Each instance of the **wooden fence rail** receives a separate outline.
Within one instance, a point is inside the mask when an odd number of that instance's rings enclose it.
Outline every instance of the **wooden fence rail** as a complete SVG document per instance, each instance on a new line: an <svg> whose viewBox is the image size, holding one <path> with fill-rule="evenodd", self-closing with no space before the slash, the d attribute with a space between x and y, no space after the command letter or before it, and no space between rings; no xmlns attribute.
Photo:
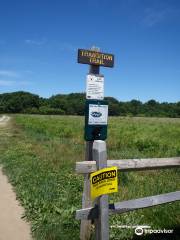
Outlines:
<svg viewBox="0 0 180 240"><path fill-rule="evenodd" d="M158 169L169 168L180 167L180 157L174 157L170 158L156 158L136 159L131 159L111 160L107 160L107 165L108 167L117 166L120 171L128 171L149 170ZM82 174L87 173L91 173L97 171L96 161L84 161L82 162L77 162L76 165L76 172Z"/></svg>
<svg viewBox="0 0 180 240"><path fill-rule="evenodd" d="M156 206L162 204L173 202L180 200L180 191L175 191L177 192L173 192L159 195L142 198L125 201L120 202L112 204L109 205L109 214L123 213L140 209L150 207ZM80 220L85 219L93 219L98 218L98 208L97 206L95 207L82 209L76 211L76 219Z"/></svg>
<svg viewBox="0 0 180 240"><path fill-rule="evenodd" d="M129 200L111 204L108 204L108 195L103 195L97 198L95 202L93 207L91 206L89 196L90 198L90 183L89 177L90 173L94 172L102 168L115 166L121 171L132 171L158 169L171 168L180 167L180 157L164 158L131 159L111 160L107 160L106 145L104 141L98 140L93 142L93 161L89 161L79 162L76 163L76 172L80 174L84 174L85 178L85 186L83 195L85 200L82 205L82 209L76 211L76 219L81 220L81 227L80 240L89 240L90 236L89 232L90 230L91 220L94 219L95 227L95 234L96 240L109 240L109 223L108 219L110 214L123 213L140 209L145 208L156 206L162 204L173 202L180 200L180 191L172 192L159 195L146 197L137 199Z"/></svg>

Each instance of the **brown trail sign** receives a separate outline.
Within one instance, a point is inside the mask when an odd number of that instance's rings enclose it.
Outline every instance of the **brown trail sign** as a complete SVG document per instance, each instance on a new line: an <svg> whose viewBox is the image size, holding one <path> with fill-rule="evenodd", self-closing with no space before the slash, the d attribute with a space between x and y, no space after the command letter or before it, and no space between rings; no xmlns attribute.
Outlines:
<svg viewBox="0 0 180 240"><path fill-rule="evenodd" d="M83 49L78 49L78 63L80 63L94 65L108 67L113 67L114 65L114 56L113 54L103 53L95 51Z"/></svg>

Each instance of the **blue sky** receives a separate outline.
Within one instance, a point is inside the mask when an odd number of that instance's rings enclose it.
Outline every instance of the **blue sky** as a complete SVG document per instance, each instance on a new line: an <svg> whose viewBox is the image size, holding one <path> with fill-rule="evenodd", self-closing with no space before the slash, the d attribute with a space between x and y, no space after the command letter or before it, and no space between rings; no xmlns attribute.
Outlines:
<svg viewBox="0 0 180 240"><path fill-rule="evenodd" d="M59 93L84 92L86 75L88 72L88 65L80 64L77 63L77 48L84 48L89 49L94 45L100 47L102 52L113 53L115 56L115 65L113 69L101 67L100 71L105 77L105 96L112 96L121 101L128 101L132 99L140 100L144 102L153 99L162 102L166 101L171 102L176 102L180 100L180 0L66 0L0 0L0 93L23 90L38 94L43 97L47 97Z"/></svg>

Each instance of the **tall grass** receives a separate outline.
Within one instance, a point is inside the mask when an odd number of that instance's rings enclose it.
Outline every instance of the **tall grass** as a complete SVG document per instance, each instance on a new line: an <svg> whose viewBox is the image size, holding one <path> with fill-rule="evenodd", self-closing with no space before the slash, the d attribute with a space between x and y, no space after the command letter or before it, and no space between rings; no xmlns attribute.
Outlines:
<svg viewBox="0 0 180 240"><path fill-rule="evenodd" d="M14 122L9 130L11 136L1 134L1 139L6 137L6 145L2 140L0 150L1 158L4 168L16 190L19 199L26 210L25 216L31 221L33 234L34 238L38 240L79 239L79 222L74 219L74 210L81 208L81 199L83 188L83 180L82 176L76 175L74 170L75 162L84 160L84 150L83 129L84 121L83 117L18 115L14 118ZM147 157L165 157L180 156L180 119L133 118L125 118L115 117L110 119L108 129L107 150L108 148L108 159L136 158ZM175 191L180 187L178 182L179 172L176 168L170 170L148 171L125 173L119 173L119 192L110 196L110 202L114 202L141 197ZM111 230L111 239L129 239L133 238L133 230L125 229L121 229L116 225L149 225L153 228L176 228L180 223L179 212L179 203L173 203L146 209L140 210L110 217L110 225L115 226Z"/></svg>

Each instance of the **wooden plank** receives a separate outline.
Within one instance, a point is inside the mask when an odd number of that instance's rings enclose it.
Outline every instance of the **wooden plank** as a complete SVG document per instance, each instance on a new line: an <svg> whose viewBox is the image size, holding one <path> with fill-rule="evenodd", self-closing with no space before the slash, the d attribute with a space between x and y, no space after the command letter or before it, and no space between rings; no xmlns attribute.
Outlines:
<svg viewBox="0 0 180 240"><path fill-rule="evenodd" d="M180 167L180 157L173 157L171 158L156 158L136 159L127 159L113 160L109 160L107 161L107 165L108 167L117 166L120 171L130 171L147 170L163 168L167 168ZM90 161L92 162L83 161L85 162L77 162L76 165L76 172L79 173L89 173L93 172L97 170L96 163L95 161Z"/></svg>
<svg viewBox="0 0 180 240"><path fill-rule="evenodd" d="M82 198L82 208L85 208L92 207L92 203L90 195L90 185L89 174L84 174L84 184ZM91 236L91 221L89 220L83 219L81 220L80 233L80 240L89 240ZM91 162L93 158L92 157L92 150L93 142L91 141L87 141L86 144L85 157L86 161Z"/></svg>
<svg viewBox="0 0 180 240"><path fill-rule="evenodd" d="M175 191L177 192L173 192L159 195L142 198L131 200L126 201L117 203L115 203L111 210L111 214L128 212L131 211L143 208L146 208L163 204L180 200L180 191Z"/></svg>
<svg viewBox="0 0 180 240"><path fill-rule="evenodd" d="M110 214L114 214L119 213L119 214L144 208L146 208L156 206L162 204L178 201L180 200L180 191L175 191L177 192L173 192L159 195L142 198L125 201L119 202L120 203L110 204L109 207L109 212ZM76 213L76 219L87 219L96 218L98 214L97 209L91 208L88 208L86 209L77 210Z"/></svg>
<svg viewBox="0 0 180 240"><path fill-rule="evenodd" d="M108 195L103 195L99 197L96 200L95 204L97 204L99 213L98 218L95 219L95 232L96 240L109 240L109 210L108 199ZM97 140L93 142L93 160L96 160L97 170L108 167L107 166L107 158L106 145L105 141Z"/></svg>

